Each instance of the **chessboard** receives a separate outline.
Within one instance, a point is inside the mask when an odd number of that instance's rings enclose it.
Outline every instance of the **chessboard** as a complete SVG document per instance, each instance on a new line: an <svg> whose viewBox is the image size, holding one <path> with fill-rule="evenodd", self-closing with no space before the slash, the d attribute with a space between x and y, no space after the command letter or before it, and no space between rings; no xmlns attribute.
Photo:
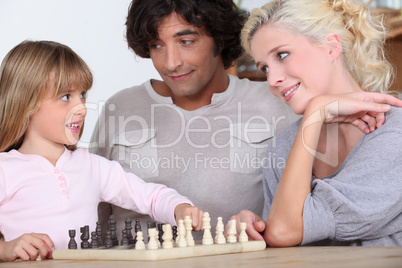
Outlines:
<svg viewBox="0 0 402 268"><path fill-rule="evenodd" d="M89 242L89 231L88 226L81 227L81 249L78 249L75 239L75 230L69 230L70 241L67 250L54 250L52 254L53 259L88 260L135 260L139 261L156 260L163 260L194 257L247 252L264 250L267 247L265 241L248 241L248 237L246 233L246 223L240 223L240 232L237 237L237 229L235 220L229 220L229 229L227 233L227 237L224 236L224 226L221 218L219 216L214 239L212 236L209 214L205 211L203 219L203 230L204 232L202 241L195 242L192 236L192 226L191 219L187 217L178 221L178 226L172 226L169 224L158 224L158 230L155 222L148 222L148 241L145 245L141 227L136 219L135 236L131 235L131 220L127 217L125 229L121 231L123 236L121 243L117 242L116 231L116 224L113 214L109 220L109 227L106 233L106 241L100 240L101 234L100 225L98 222L96 231L91 233L92 242Z"/></svg>
<svg viewBox="0 0 402 268"><path fill-rule="evenodd" d="M163 248L155 249L145 249L139 250L127 248L123 246L119 246L111 249L88 249L66 250L54 250L52 255L53 259L88 260L111 260L134 261L140 261L163 260L184 258L205 256L247 252L264 250L266 247L265 241L249 241L247 242L243 242L220 244L207 245L195 244L194 246L182 247L176 247L164 249Z"/></svg>

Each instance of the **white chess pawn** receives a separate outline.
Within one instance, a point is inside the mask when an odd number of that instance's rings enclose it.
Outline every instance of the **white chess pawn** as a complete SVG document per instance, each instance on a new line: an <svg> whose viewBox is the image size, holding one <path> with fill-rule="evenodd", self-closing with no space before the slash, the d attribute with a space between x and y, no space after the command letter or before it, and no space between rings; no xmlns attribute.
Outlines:
<svg viewBox="0 0 402 268"><path fill-rule="evenodd" d="M185 229L184 222L181 218L179 221L178 230L178 235L176 239L176 243L178 247L187 247L187 243L185 235L186 231Z"/></svg>
<svg viewBox="0 0 402 268"><path fill-rule="evenodd" d="M245 222L240 222L239 225L240 227L239 242L247 242L248 240L248 236L246 232L247 223Z"/></svg>
<svg viewBox="0 0 402 268"><path fill-rule="evenodd" d="M156 228L149 228L148 231L149 242L148 243L148 249L150 250L154 249L158 249L159 247L159 241L157 239L157 235Z"/></svg>
<svg viewBox="0 0 402 268"><path fill-rule="evenodd" d="M223 222L222 217L218 217L217 220L216 230L215 243L218 244L225 244L226 242L226 240L223 233L224 233L224 226Z"/></svg>
<svg viewBox="0 0 402 268"><path fill-rule="evenodd" d="M204 232L202 242L203 245L211 245L213 244L213 240L211 232L211 227L210 222L211 220L208 212L204 212L202 222L203 220L203 228Z"/></svg>
<svg viewBox="0 0 402 268"><path fill-rule="evenodd" d="M137 241L135 245L135 248L136 250L145 249L145 244L143 240L143 235L142 231L138 231L136 234Z"/></svg>
<svg viewBox="0 0 402 268"><path fill-rule="evenodd" d="M195 244L195 242L192 235L192 218L191 220L190 216L185 216L184 222L186 233L186 238L187 246L194 246Z"/></svg>
<svg viewBox="0 0 402 268"><path fill-rule="evenodd" d="M237 242L236 233L237 235L236 224L236 220L234 219L229 221L229 228L227 234L228 232L227 242L230 243L235 243Z"/></svg>
<svg viewBox="0 0 402 268"><path fill-rule="evenodd" d="M173 238L172 229L170 224L166 224L164 225L163 226L163 232L164 232L162 237L163 241L162 246L164 249L169 248L173 248Z"/></svg>

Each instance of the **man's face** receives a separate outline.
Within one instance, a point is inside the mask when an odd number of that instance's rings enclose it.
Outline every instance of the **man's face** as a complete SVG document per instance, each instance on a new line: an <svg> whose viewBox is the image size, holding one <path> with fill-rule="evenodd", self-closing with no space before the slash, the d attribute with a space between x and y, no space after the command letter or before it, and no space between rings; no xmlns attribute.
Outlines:
<svg viewBox="0 0 402 268"><path fill-rule="evenodd" d="M212 38L206 34L202 28L198 28L190 24L181 17L175 13L172 13L164 19L158 29L158 33L159 39L149 43L150 55L156 69L164 81L169 87L172 95L179 97L188 97L201 95L205 92L211 92L220 84L222 79L220 75L224 70L222 61L220 55L214 57L214 42Z"/></svg>

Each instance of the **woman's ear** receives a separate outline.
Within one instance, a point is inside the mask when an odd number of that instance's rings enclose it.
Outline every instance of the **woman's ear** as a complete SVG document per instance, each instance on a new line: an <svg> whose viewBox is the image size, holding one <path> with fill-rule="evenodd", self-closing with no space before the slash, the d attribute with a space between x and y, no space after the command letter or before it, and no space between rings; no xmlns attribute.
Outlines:
<svg viewBox="0 0 402 268"><path fill-rule="evenodd" d="M327 36L325 41L329 49L328 51L330 56L331 60L335 60L341 55L342 49L342 43L338 34L334 33L329 33Z"/></svg>

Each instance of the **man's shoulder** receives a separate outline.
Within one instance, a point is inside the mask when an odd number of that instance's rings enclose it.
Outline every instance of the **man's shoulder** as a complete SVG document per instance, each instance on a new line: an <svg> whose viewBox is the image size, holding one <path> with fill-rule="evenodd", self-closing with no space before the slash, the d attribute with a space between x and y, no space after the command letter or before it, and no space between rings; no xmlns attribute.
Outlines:
<svg viewBox="0 0 402 268"><path fill-rule="evenodd" d="M141 95L146 94L147 94L146 89L146 83L150 82L148 81L147 81L142 84L123 89L117 92L113 95L107 100L107 103L116 103L125 102L128 100L137 99L141 98Z"/></svg>
<svg viewBox="0 0 402 268"><path fill-rule="evenodd" d="M269 90L268 85L266 81L254 81L250 80L247 78L240 78L236 76L232 76L232 80L235 84L235 86L240 88L242 89L261 90Z"/></svg>

